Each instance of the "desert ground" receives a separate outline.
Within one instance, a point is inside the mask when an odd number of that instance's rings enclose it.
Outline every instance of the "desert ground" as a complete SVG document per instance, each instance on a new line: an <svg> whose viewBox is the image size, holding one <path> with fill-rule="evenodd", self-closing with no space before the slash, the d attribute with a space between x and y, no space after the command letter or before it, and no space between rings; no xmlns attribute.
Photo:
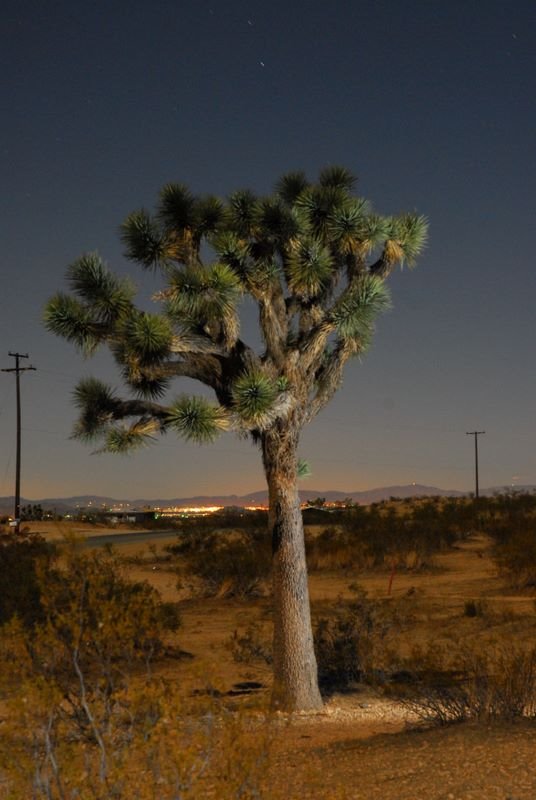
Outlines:
<svg viewBox="0 0 536 800"><path fill-rule="evenodd" d="M455 724L441 727L426 725L394 693L372 681L328 694L322 714L278 715L278 728L263 778L265 797L412 800L536 800L536 727L533 721ZM491 540L483 533L476 533L439 555L423 570L396 572L389 595L390 570L318 572L310 575L310 591L314 618L327 612L339 598L350 598L355 582L373 599L383 600L397 610L401 623L380 642L379 651L396 651L401 663L416 650L438 645L447 649L461 642L488 647L491 641L536 642L536 614L533 590L513 591L499 574L491 557ZM261 659L235 660L230 643L233 634L254 625L258 636L270 642L270 597L239 598L197 596L184 581L178 583L175 567L166 562L165 546L175 541L175 536L151 540L151 532L143 542L117 545L116 551L127 561L129 577L151 583L166 601L179 602L182 624L177 634L177 643L188 658L163 660L158 667L194 692L204 692L210 684L234 708L255 711L266 706L271 680L270 666ZM33 523L47 538L56 539L63 535L62 525ZM77 536L98 533L92 526L77 526ZM467 601L474 601L479 611L474 615L467 614Z"/></svg>

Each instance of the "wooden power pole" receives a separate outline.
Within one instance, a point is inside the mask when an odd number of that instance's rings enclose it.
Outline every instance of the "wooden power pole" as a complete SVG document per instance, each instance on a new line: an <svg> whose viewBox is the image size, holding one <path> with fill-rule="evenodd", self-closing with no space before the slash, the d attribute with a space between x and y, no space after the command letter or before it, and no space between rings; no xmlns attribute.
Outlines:
<svg viewBox="0 0 536 800"><path fill-rule="evenodd" d="M1 371L15 373L16 381L17 430L16 433L16 467L15 490L14 515L15 525L15 532L19 534L20 526L20 485L21 463L21 410L20 387L20 373L31 370L35 370L34 366L20 367L20 359L29 358L28 354L15 353L9 352L9 356L15 358L15 367L2 369Z"/></svg>
<svg viewBox="0 0 536 800"><path fill-rule="evenodd" d="M486 433L484 431L472 431L465 434L474 436L475 458L475 499L478 500L479 498L479 479L478 456L478 436Z"/></svg>

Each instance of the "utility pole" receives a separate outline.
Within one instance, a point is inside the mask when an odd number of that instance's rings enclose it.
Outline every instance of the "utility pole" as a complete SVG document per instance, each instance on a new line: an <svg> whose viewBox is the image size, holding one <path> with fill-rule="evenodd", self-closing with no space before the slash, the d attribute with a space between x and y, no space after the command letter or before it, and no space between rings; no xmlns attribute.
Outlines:
<svg viewBox="0 0 536 800"><path fill-rule="evenodd" d="M2 369L1 371L15 373L16 381L17 430L16 439L16 467L15 490L14 517L15 525L14 524L15 533L19 533L20 527L20 484L21 462L21 412L20 389L20 373L36 369L32 366L24 367L20 367L20 359L29 358L28 354L15 353L9 352L9 356L15 358L15 367Z"/></svg>
<svg viewBox="0 0 536 800"><path fill-rule="evenodd" d="M474 431L470 432L466 432L466 435L470 435L474 436L475 456L475 499L478 500L479 498L479 481L478 458L478 436L487 433L484 431Z"/></svg>

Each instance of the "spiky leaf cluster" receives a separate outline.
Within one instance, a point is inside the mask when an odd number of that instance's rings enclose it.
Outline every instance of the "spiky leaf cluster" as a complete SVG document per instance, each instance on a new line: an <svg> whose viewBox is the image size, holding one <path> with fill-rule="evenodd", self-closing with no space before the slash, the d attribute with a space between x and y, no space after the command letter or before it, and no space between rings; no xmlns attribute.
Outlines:
<svg viewBox="0 0 536 800"><path fill-rule="evenodd" d="M300 458L297 463L297 474L299 479L305 479L311 477L312 471L309 463L305 460Z"/></svg>
<svg viewBox="0 0 536 800"><path fill-rule="evenodd" d="M117 319L130 309L135 292L135 288L129 280L117 278L108 268L96 253L90 253L83 256L72 264L67 271L67 279L74 293L86 303L96 318L103 323L109 323Z"/></svg>
<svg viewBox="0 0 536 800"><path fill-rule="evenodd" d="M233 231L224 231L212 240L212 244L220 262L228 267L237 275L243 277L245 276L251 255L249 243Z"/></svg>
<svg viewBox="0 0 536 800"><path fill-rule="evenodd" d="M194 266L181 270L174 271L170 278L170 288L168 294L168 307L171 316L176 319L191 319L197 322L219 318L234 313L241 293L241 284L237 275L228 265L216 263L207 267L203 266Z"/></svg>
<svg viewBox="0 0 536 800"><path fill-rule="evenodd" d="M162 376L157 369L153 370L143 369L135 362L123 361L121 373L126 383L139 397L156 400L164 397L171 383L171 376ZM121 362L121 359L116 359Z"/></svg>
<svg viewBox="0 0 536 800"><path fill-rule="evenodd" d="M156 366L169 356L173 339L173 329L169 319L161 315L136 311L123 318L119 332L119 337L124 349L125 357L134 359L142 366Z"/></svg>
<svg viewBox="0 0 536 800"><path fill-rule="evenodd" d="M113 427L108 430L105 436L103 445L98 452L103 452L126 455L136 450L146 446L149 442L155 429L154 425L145 424L143 423L136 423L130 427L122 426Z"/></svg>
<svg viewBox="0 0 536 800"><path fill-rule="evenodd" d="M93 442L99 439L103 440L103 445L98 452L127 452L143 445L157 432L163 429L165 421L156 415L150 413L150 409L138 404L133 405L119 399L114 391L106 384L92 377L80 380L73 393L74 401L80 412L72 437L87 442ZM129 426L117 423L131 414L138 418Z"/></svg>
<svg viewBox="0 0 536 800"><path fill-rule="evenodd" d="M230 230L235 232L240 238L247 239L253 236L258 229L258 224L259 207L257 198L250 190L242 190L232 193L228 200L227 213L227 218Z"/></svg>
<svg viewBox="0 0 536 800"><path fill-rule="evenodd" d="M308 188L309 183L305 174L303 171L294 171L283 176L276 182L275 190L278 197L290 206L293 206L298 197Z"/></svg>
<svg viewBox="0 0 536 800"><path fill-rule="evenodd" d="M306 237L296 242L287 259L287 266L289 278L288 283L290 290L295 294L306 299L322 293L330 284L333 271L334 261L330 249L319 239Z"/></svg>
<svg viewBox="0 0 536 800"><path fill-rule="evenodd" d="M329 234L342 254L365 255L370 248L368 244L370 237L370 206L367 200L360 198L351 198L339 207L335 208L329 219Z"/></svg>
<svg viewBox="0 0 536 800"><path fill-rule="evenodd" d="M242 291L242 284L236 273L228 265L217 262L208 266L194 264L181 270L174 270L169 281L169 288L166 294L168 316L179 325L185 325L193 331L205 331L214 341L222 342L228 347L233 345L238 335L239 327L237 307Z"/></svg>
<svg viewBox="0 0 536 800"><path fill-rule="evenodd" d="M331 188L340 189L349 192L352 190L357 181L356 177L348 168L338 165L331 165L321 170L319 176L319 185L324 188Z"/></svg>
<svg viewBox="0 0 536 800"><path fill-rule="evenodd" d="M143 208L129 214L120 227L120 235L125 248L125 256L130 260L140 264L146 269L155 269L165 266L174 254L173 242L163 236L158 224Z"/></svg>
<svg viewBox="0 0 536 800"><path fill-rule="evenodd" d="M366 274L362 276L356 284L346 293L342 297L334 307L331 315L331 319L342 339L362 340L365 347L373 331L375 319L379 313L390 308L391 304L389 292L383 280L375 276Z"/></svg>
<svg viewBox="0 0 536 800"><path fill-rule="evenodd" d="M44 315L45 326L52 332L72 342L87 355L91 355L110 332L118 321L132 309L135 289L129 280L121 279L114 275L96 253L89 253L74 262L67 270L67 279L75 297L60 292L53 296L47 305Z"/></svg>
<svg viewBox="0 0 536 800"><path fill-rule="evenodd" d="M80 412L73 436L82 440L91 441L100 435L111 423L114 419L118 404L116 395L110 387L96 378L89 377L80 381L73 392L74 402Z"/></svg>
<svg viewBox="0 0 536 800"><path fill-rule="evenodd" d="M58 292L49 301L44 313L44 325L49 331L70 341L86 356L91 355L97 348L100 342L101 327L94 320L90 310L77 299L62 292Z"/></svg>
<svg viewBox="0 0 536 800"><path fill-rule="evenodd" d="M277 384L261 371L252 371L244 374L237 379L232 388L233 408L240 418L253 427L264 426L272 411L274 404L279 392Z"/></svg>
<svg viewBox="0 0 536 800"><path fill-rule="evenodd" d="M201 397L183 395L174 401L169 410L167 418L167 424L184 438L201 444L212 442L225 430L229 427L228 413L221 407L210 403Z"/></svg>
<svg viewBox="0 0 536 800"><path fill-rule="evenodd" d="M408 266L413 267L417 257L422 251L427 244L428 232L427 220L422 216L414 214L405 214L392 220L389 241L395 242L399 249L395 254L395 260L403 264L407 262Z"/></svg>
<svg viewBox="0 0 536 800"><path fill-rule="evenodd" d="M143 396L156 398L162 396L169 382L167 376L161 374L160 367L170 358L174 340L174 332L170 320L164 316L134 309L122 319L116 328L114 341L110 346L124 378L133 390Z"/></svg>

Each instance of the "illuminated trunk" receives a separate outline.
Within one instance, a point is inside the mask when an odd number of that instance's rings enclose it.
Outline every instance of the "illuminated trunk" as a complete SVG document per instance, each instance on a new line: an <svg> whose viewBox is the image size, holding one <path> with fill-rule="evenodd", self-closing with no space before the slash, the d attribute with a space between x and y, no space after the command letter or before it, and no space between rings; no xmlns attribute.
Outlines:
<svg viewBox="0 0 536 800"><path fill-rule="evenodd" d="M273 707L287 710L315 710L323 707L318 685L317 667L313 643L304 541L303 523L297 487L297 448L299 432L286 423L262 435L263 460L269 491L269 522L272 538L272 550L274 617L273 655L274 663L274 679L272 695Z"/></svg>

